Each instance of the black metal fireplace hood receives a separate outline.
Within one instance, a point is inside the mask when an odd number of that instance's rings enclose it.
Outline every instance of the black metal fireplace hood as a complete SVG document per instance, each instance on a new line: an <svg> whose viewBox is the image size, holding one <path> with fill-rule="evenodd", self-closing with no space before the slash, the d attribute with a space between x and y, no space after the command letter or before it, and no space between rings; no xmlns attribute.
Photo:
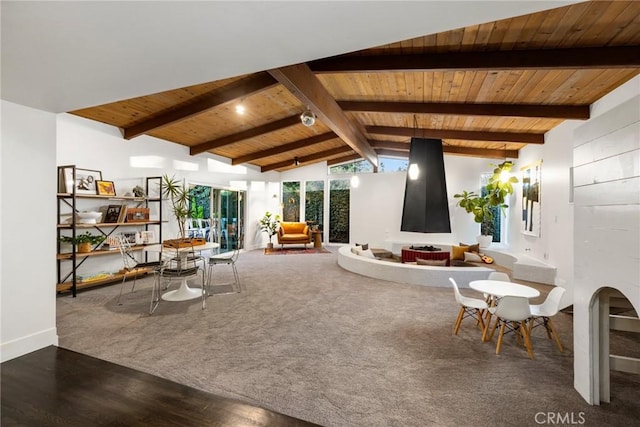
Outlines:
<svg viewBox="0 0 640 427"><path fill-rule="evenodd" d="M429 233L451 233L443 154L442 139L411 138L409 161L409 166L416 164L419 170L418 177L413 179L407 174L401 227L401 231Z"/></svg>

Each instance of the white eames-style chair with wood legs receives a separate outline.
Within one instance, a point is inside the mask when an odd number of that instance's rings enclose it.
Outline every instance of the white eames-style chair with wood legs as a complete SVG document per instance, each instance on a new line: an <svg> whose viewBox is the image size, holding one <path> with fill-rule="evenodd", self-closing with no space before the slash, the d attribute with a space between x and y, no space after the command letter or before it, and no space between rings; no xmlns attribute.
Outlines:
<svg viewBox="0 0 640 427"><path fill-rule="evenodd" d="M524 297L510 296L505 296L501 298L495 312L496 320L488 340L492 339L496 329L500 326L499 334L496 346L496 355L500 352L506 327L517 334L518 344L520 341L520 336L522 336L529 358L533 359L533 350L527 325L527 321L531 316L528 299Z"/></svg>
<svg viewBox="0 0 640 427"><path fill-rule="evenodd" d="M483 311L488 309L488 305L484 300L463 296L460 292L456 282L451 276L449 279L453 286L455 298L460 305L460 309L454 327L453 334L457 335L463 318L468 317L472 317L477 320L476 324L480 324L483 331L485 328L484 322L482 318Z"/></svg>
<svg viewBox="0 0 640 427"><path fill-rule="evenodd" d="M554 316L558 313L561 299L566 290L565 288L560 287L556 287L551 290L542 304L538 305L530 305L531 317L529 324L529 334L536 326L544 326L547 332L547 335L549 339L553 338L559 351L563 353L563 347L556 329L551 319Z"/></svg>
<svg viewBox="0 0 640 427"><path fill-rule="evenodd" d="M486 293L482 294L490 308L486 311L485 320L487 326L483 334L482 340L484 341L486 338L487 331L491 321L492 315L495 310L496 297ZM507 273L502 272L498 272L494 271L494 272L489 273L488 280L494 280L498 281L511 282L510 278Z"/></svg>

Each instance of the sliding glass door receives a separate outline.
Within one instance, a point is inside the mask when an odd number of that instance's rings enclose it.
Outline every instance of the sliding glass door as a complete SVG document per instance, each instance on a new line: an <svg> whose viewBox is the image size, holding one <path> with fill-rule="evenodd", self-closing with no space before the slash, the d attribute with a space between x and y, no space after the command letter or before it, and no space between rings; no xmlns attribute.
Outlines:
<svg viewBox="0 0 640 427"><path fill-rule="evenodd" d="M188 222L187 227L190 237L203 237L210 241L219 243L221 251L233 250L237 247L243 247L245 204L246 195L244 191L236 191L213 188L209 186L193 185L190 189L190 206L191 218Z"/></svg>

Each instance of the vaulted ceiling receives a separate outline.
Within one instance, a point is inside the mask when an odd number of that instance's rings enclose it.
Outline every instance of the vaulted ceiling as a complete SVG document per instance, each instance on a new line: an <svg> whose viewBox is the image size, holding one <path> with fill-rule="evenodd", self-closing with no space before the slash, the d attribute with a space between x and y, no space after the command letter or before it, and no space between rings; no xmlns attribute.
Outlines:
<svg viewBox="0 0 640 427"><path fill-rule="evenodd" d="M323 161L333 164L362 158L376 164L378 155L407 157L412 136L443 139L445 154L517 159L519 149L528 144L544 144L544 133L567 119L587 120L591 104L640 72L640 1L598 1L577 4L550 10L429 35L347 54L186 87L73 111L73 114L119 127L126 140L145 134L189 147L191 154L211 153L231 159L232 164L248 163L260 167L262 171L282 171L295 167L294 158L300 166ZM300 114L308 108L318 117L314 125L306 128L300 121ZM244 114L238 114L235 107L241 104L245 109Z"/></svg>

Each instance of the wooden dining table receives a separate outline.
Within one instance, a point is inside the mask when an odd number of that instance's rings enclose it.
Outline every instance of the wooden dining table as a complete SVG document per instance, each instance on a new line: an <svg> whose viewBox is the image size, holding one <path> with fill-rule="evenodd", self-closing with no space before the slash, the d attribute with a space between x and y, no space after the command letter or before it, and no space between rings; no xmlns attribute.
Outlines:
<svg viewBox="0 0 640 427"><path fill-rule="evenodd" d="M507 296L514 296L528 298L534 298L539 296L540 292L536 289L525 285L509 282L494 280L475 280L468 283L470 288L491 296L490 305L482 336L482 341L486 341L486 337L489 329L489 325L491 321L492 313L498 299Z"/></svg>

